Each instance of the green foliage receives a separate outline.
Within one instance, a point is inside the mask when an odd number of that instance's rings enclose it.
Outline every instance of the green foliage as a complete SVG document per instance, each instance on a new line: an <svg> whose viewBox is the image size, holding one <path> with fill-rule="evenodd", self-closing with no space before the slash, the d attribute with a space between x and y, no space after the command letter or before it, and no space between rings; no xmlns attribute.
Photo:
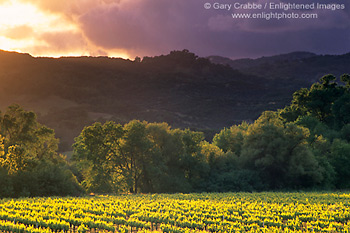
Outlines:
<svg viewBox="0 0 350 233"><path fill-rule="evenodd" d="M34 196L64 196L71 195L75 196L81 194L83 189L79 186L77 181L72 172L65 168L57 164L50 163L46 163L35 169L32 174L29 175L38 181L38 189L34 190Z"/></svg>
<svg viewBox="0 0 350 233"><path fill-rule="evenodd" d="M349 96L348 89L343 86L338 86L333 75L327 75L322 78L309 89L303 88L294 93L292 104L279 111L266 111L252 124L243 123L222 130L214 136L212 143L204 141L203 134L188 130L172 129L165 123L152 123L133 121L123 126L118 125L119 135L113 139L100 123L87 127L77 139L75 146L76 159L86 159L80 161L82 174L91 174L85 177L85 185L95 179L97 185L104 185L103 181L94 178L106 176L104 182L110 179L110 186L114 191L147 192L231 191L248 191L272 189L329 188L348 188L348 175L347 166L350 160L347 155L350 136L350 129L348 120ZM91 141L84 138L91 127L98 131L92 134ZM346 82L348 76L343 76L342 80ZM189 60L195 61L197 59L189 56ZM103 186L101 190L110 190ZM177 59L175 52L172 58ZM110 125L116 124L109 121Z"/></svg>
<svg viewBox="0 0 350 233"><path fill-rule="evenodd" d="M211 174L218 187L222 180L232 180L219 189L228 190L223 187L228 187L234 183L236 188L242 187L238 189L230 188L229 190L237 190L286 189L294 189L316 187L331 187L335 174L334 169L326 155L330 146L325 145L326 141L319 135L326 135L330 138L336 138L338 133L329 129L329 127L316 118L308 115L297 117L295 122L286 122L285 118L281 117L281 111L276 112L266 111L252 124L244 127L240 126L234 126L229 129L224 129L214 137L213 144L223 150L212 148L209 153L207 149L208 159L210 165L219 164L215 170ZM230 158L230 153L234 153L233 159L229 162L230 166L225 165L220 158ZM243 182L237 182L238 179Z"/></svg>
<svg viewBox="0 0 350 233"><path fill-rule="evenodd" d="M74 163L69 166L64 157L57 154L57 141L52 130L38 123L34 113L25 111L17 105L10 106L0 118L0 185L5 186L0 192L0 196L77 195L82 191L70 168L77 174L84 189L89 192L104 193L194 192L253 191L287 189L334 188L345 189L350 188L350 174L348 170L350 163L350 109L349 76L344 74L341 78L345 86L337 85L334 75L326 75L308 89L304 87L294 93L291 105L277 111L266 111L252 124L244 123L224 129L214 136L212 143L204 141L204 134L186 129L172 129L167 123L151 123L134 120L123 125L110 121L103 124L98 122L84 128L81 133L75 140L73 158ZM185 57L196 66L199 59L186 51L178 53L173 53L167 59L173 59L176 64L179 57ZM153 62L145 59L141 63Z"/></svg>
<svg viewBox="0 0 350 233"><path fill-rule="evenodd" d="M345 140L349 143L350 143L350 124L345 125L341 130L340 133L342 139Z"/></svg>
<svg viewBox="0 0 350 233"><path fill-rule="evenodd" d="M304 126L310 130L310 135L307 140L311 149L320 165L319 171L323 174L323 187L327 187L334 186L338 188L349 188L348 175L348 168L350 160L348 148L349 142L350 129L349 125L350 121L350 104L349 81L350 79L348 74L345 74L340 77L341 81L345 83L345 87L336 83L336 78L332 75L327 75L321 78L319 83L314 83L310 89L304 88L294 93L291 105L278 112L285 122L294 122L298 125Z"/></svg>
<svg viewBox="0 0 350 233"><path fill-rule="evenodd" d="M341 81L344 83L346 88L349 89L350 87L350 75L348 74L343 74L341 77Z"/></svg>
<svg viewBox="0 0 350 233"><path fill-rule="evenodd" d="M13 195L13 186L11 177L8 175L8 171L5 169L1 167L0 168L0 197L9 197Z"/></svg>
<svg viewBox="0 0 350 233"><path fill-rule="evenodd" d="M122 150L121 150L123 158L126 162L124 168L120 171L127 181L129 187L130 193L137 193L140 185L140 180L143 178L147 179L143 174L143 173L152 161L152 145L146 134L146 123L138 121L132 121L125 125L124 126L125 134L123 138ZM119 159L116 164L117 166L121 164L121 162Z"/></svg>
<svg viewBox="0 0 350 233"><path fill-rule="evenodd" d="M111 165L110 161L119 159L121 160L124 158L117 157L116 152L117 147L120 147L124 131L121 125L116 124L112 122L108 122L103 125L100 123L96 123L91 126L85 127L79 137L77 137L74 146L75 151L74 155L74 159L80 161L78 165L83 172L84 180L83 185L88 192L110 192L115 191L113 185L113 177L112 172L115 168Z"/></svg>
<svg viewBox="0 0 350 233"><path fill-rule="evenodd" d="M3 195L5 196L21 197L26 196L65 196L69 195L73 196L80 195L83 191L75 177L72 173L67 167L47 161L42 163L38 166L29 171L19 171L14 174L6 175L9 180L7 190L8 188L8 193Z"/></svg>
<svg viewBox="0 0 350 233"><path fill-rule="evenodd" d="M232 127L228 129L226 128L222 130L217 134L214 136L213 140L213 144L217 146L223 150L225 152L231 151L232 152L239 156L241 152L241 148L243 141L244 136L248 128L248 124L244 122L243 123L237 126L232 126Z"/></svg>
<svg viewBox="0 0 350 233"><path fill-rule="evenodd" d="M330 162L331 164L334 168L336 172L336 178L335 183L337 188L345 189L349 189L350 187L350 182L349 184L350 176L350 144L347 142L337 139L335 140L334 140L331 146Z"/></svg>
<svg viewBox="0 0 350 233"><path fill-rule="evenodd" d="M57 159L58 139L55 138L54 131L40 124L36 120L36 115L32 112L25 111L18 105L10 105L4 114L0 116L0 133L4 138L4 145L7 150L6 152L11 154L12 157L16 157L18 162L24 163L29 160L33 163L39 163L40 161ZM19 164L18 167L23 168L22 164ZM15 167L18 165L12 164Z"/></svg>
<svg viewBox="0 0 350 233"><path fill-rule="evenodd" d="M335 129L340 129L345 125L350 124L350 93L345 93L333 103L332 110L332 114L334 115L335 125L334 124Z"/></svg>
<svg viewBox="0 0 350 233"><path fill-rule="evenodd" d="M18 105L10 105L4 114L0 116L0 174L2 182L2 189L0 196L36 196L59 195L76 195L82 192L77 181L66 165L65 159L57 153L58 143L58 139L55 138L54 131L40 124L36 120L36 115L32 112L25 111Z"/></svg>
<svg viewBox="0 0 350 233"><path fill-rule="evenodd" d="M204 191L208 192L212 192L239 191L251 191L258 190L262 189L262 184L259 177L257 172L250 170L240 168L238 164L238 156L230 151L225 152L217 146L213 144L206 142L202 142L202 153L205 157L210 169L205 178L205 186Z"/></svg>
<svg viewBox="0 0 350 233"><path fill-rule="evenodd" d="M99 192L126 192L137 193L141 187L141 192L184 191L190 191L189 187L189 183L196 183L200 176L201 166L204 160L200 153L200 144L203 139L202 133L198 133L187 130L171 130L169 126L165 124L151 124L134 120L122 126L113 122L108 122L104 124L97 123L84 129L74 145L74 157L83 174L85 187L88 191Z"/></svg>
<svg viewBox="0 0 350 233"><path fill-rule="evenodd" d="M184 173L181 167L182 163L179 158L179 155L183 153L183 143L181 139L181 130L173 130L165 123L150 123L146 125L147 136L152 144L152 159L148 167L145 171L145 179L142 180L142 192L190 192L190 185L188 180L186 180Z"/></svg>
<svg viewBox="0 0 350 233"><path fill-rule="evenodd" d="M335 76L331 75L325 75L320 80L320 82L313 84L310 89L304 88L297 91L293 94L293 99L291 105L286 107L282 110L280 112L281 117L287 122L294 122L298 117L309 116L314 117L321 122L332 128L340 129L349 121L348 117L349 113L349 89L337 84ZM340 78L345 82L347 82L348 75L344 75Z"/></svg>
<svg viewBox="0 0 350 233"><path fill-rule="evenodd" d="M339 132L335 130L332 129L324 123L320 121L316 118L311 116L300 116L295 122L297 125L302 126L310 130L310 135L307 139L309 143L313 143L320 136L326 138L331 141L335 138L339 137Z"/></svg>
<svg viewBox="0 0 350 233"><path fill-rule="evenodd" d="M240 157L240 165L244 168L258 171L261 178L268 188L276 189L277 188L288 188L307 187L321 181L322 177L318 171L318 165L317 161L307 145L306 140L309 135L309 131L305 128L296 125L292 123L284 124L276 112L264 112L261 117L254 122L248 129L248 133L244 141L242 153Z"/></svg>

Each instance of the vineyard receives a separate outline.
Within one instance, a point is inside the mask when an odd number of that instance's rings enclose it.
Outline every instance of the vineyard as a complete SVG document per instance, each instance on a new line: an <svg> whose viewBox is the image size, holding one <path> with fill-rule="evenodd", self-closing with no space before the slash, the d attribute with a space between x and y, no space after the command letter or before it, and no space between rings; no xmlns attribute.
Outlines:
<svg viewBox="0 0 350 233"><path fill-rule="evenodd" d="M52 233L57 232L64 233L135 232L263 232L350 232L350 194L342 193L225 193L217 194L172 194L101 196L78 198L39 198L5 199L0 200L0 232L7 233L13 232L20 233Z"/></svg>

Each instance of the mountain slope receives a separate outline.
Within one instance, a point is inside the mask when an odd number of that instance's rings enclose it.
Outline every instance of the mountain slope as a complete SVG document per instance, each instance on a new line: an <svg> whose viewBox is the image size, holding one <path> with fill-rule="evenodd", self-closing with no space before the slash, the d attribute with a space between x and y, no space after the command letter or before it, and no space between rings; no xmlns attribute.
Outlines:
<svg viewBox="0 0 350 233"><path fill-rule="evenodd" d="M265 62L255 62L255 68L249 68L250 60L247 67L241 66L234 69L227 65L215 64L204 58L199 58L185 49L184 51L174 51L169 54L155 57L146 57L139 61L133 61L116 58L99 57L55 58L34 58L29 55L0 51L0 107L4 111L5 107L12 103L17 103L38 114L39 121L55 129L57 136L61 139L60 150L64 151L69 150L74 138L79 134L83 127L97 121L113 120L122 123L128 122L133 119L146 120L152 122L167 122L174 127L198 129L210 132L238 123L244 120L251 121L257 118L263 110L274 110L282 107L290 101L292 93L306 82L294 77L306 77L320 68L317 72L317 78L328 72L322 73L327 67L329 61L327 57L305 54L299 58L288 61L295 69L298 59L306 63L301 71L290 71L287 65L279 67L285 57L266 58L271 69L259 72ZM347 63L349 55L330 57L334 60L338 59L338 63L331 62L329 70L338 68L338 72L348 72L341 64ZM324 63L322 69L317 65L309 66L320 62ZM289 71L297 74L286 77ZM307 83L314 79L315 73L311 78Z"/></svg>
<svg viewBox="0 0 350 233"><path fill-rule="evenodd" d="M350 53L342 55L318 55L307 52L293 52L295 53L284 54L275 56L258 58L259 59L246 59L230 60L232 59L216 56L212 56L207 59L216 64L221 64L228 65L234 69L246 74L260 76L265 78L282 82L286 85L288 85L292 88L306 87L320 79L323 75L331 73L338 77L344 73L350 73Z"/></svg>

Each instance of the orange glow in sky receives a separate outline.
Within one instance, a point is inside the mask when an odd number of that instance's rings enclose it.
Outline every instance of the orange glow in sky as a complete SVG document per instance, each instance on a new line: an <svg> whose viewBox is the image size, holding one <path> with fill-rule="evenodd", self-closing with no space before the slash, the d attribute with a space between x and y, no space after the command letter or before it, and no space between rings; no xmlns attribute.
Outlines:
<svg viewBox="0 0 350 233"><path fill-rule="evenodd" d="M79 25L71 18L58 11L46 10L39 7L40 1L32 0L0 0L0 50L15 51L24 53L28 53L34 56L47 56L51 57L70 56L95 56L106 55L116 57L128 58L128 54L124 51L111 50L107 51L95 45L86 38L83 32L79 29ZM65 0L62 0L63 5Z"/></svg>
<svg viewBox="0 0 350 233"><path fill-rule="evenodd" d="M334 10L310 10L305 11L295 10L288 11L288 15L305 13L317 15L317 18L304 18L266 19L233 19L227 10L205 9L204 4L212 1L204 0L0 0L0 49L28 53L34 56L49 56L53 57L68 56L104 56L130 58L166 54L170 51L187 49L199 56L217 55L234 58L242 58L247 57L254 58L298 51L306 51L318 54L343 54L350 51L350 11L349 0L339 2L344 5L344 9ZM235 13L262 13L255 10L246 10L236 9ZM322 0L322 2L333 4L334 0ZM287 0L291 3L299 3L301 0ZM251 2L260 2L263 0L251 0ZM287 1L281 0L276 0L276 3ZM280 12L272 10L272 14Z"/></svg>

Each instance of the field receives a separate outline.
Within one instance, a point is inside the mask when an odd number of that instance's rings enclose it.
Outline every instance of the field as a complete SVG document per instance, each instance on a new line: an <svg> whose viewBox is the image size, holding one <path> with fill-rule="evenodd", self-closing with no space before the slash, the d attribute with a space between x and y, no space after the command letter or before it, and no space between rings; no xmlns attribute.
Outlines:
<svg viewBox="0 0 350 233"><path fill-rule="evenodd" d="M350 232L350 194L346 193L221 193L223 194L176 194L170 195L166 194L99 196L76 198L39 198L5 199L0 200L0 231L5 232L28 233L73 232L81 233L114 232Z"/></svg>

